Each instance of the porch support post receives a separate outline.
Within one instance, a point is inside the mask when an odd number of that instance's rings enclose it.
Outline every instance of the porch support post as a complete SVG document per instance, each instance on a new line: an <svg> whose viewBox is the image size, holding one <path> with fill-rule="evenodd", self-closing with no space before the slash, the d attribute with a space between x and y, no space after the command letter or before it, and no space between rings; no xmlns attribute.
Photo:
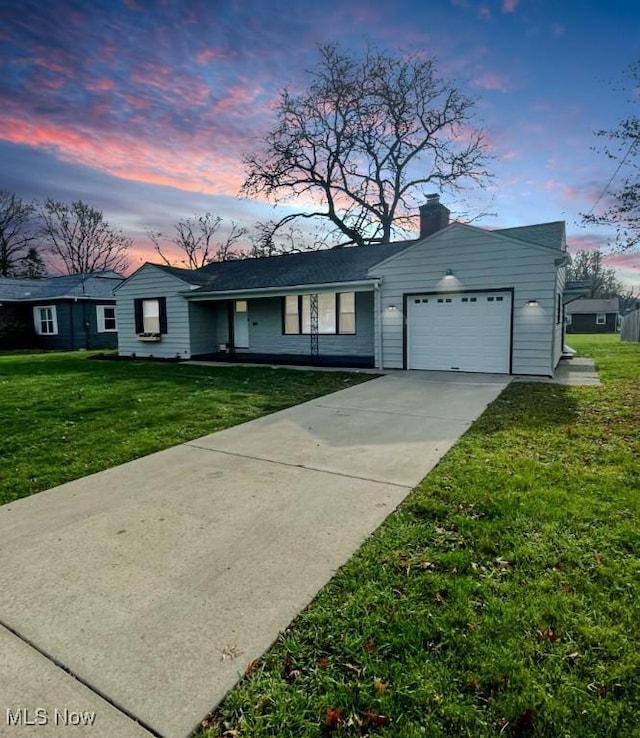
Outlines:
<svg viewBox="0 0 640 738"><path fill-rule="evenodd" d="M376 368L382 370L384 365L383 360L383 320L382 305L380 283L376 282L374 286L374 328L375 342L374 351Z"/></svg>
<svg viewBox="0 0 640 738"><path fill-rule="evenodd" d="M318 325L318 294L310 294L310 353L312 358L317 358L319 354Z"/></svg>

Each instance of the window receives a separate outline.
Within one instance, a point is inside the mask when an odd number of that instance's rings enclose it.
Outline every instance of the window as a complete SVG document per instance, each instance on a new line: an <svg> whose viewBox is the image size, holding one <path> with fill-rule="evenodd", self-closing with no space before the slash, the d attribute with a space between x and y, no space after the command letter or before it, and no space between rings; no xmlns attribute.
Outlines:
<svg viewBox="0 0 640 738"><path fill-rule="evenodd" d="M58 335L57 313L56 306L52 305L53 306L38 306L34 307L34 324L37 335Z"/></svg>
<svg viewBox="0 0 640 738"><path fill-rule="evenodd" d="M605 325L606 323L606 314L597 314L596 317L596 324L599 325Z"/></svg>
<svg viewBox="0 0 640 738"><path fill-rule="evenodd" d="M299 299L297 295L285 296L285 309L284 332L286 334L297 334L300 332L299 313Z"/></svg>
<svg viewBox="0 0 640 738"><path fill-rule="evenodd" d="M318 320L318 333L327 335L334 334L355 334L356 330L355 321L355 292L345 293L321 293L317 294ZM284 334L311 334L311 295L292 295L284 297Z"/></svg>
<svg viewBox="0 0 640 738"><path fill-rule="evenodd" d="M98 332L100 333L107 332L117 332L116 311L115 306L109 305L97 305L96 308Z"/></svg>
<svg viewBox="0 0 640 738"><path fill-rule="evenodd" d="M135 330L136 334L163 334L167 333L167 322L166 301L165 297L144 299L140 298L134 300L135 326Z"/></svg>
<svg viewBox="0 0 640 738"><path fill-rule="evenodd" d="M338 293L339 319L339 334L356 334L355 311L355 293Z"/></svg>
<svg viewBox="0 0 640 738"><path fill-rule="evenodd" d="M556 324L560 324L562 321L562 295L558 292L556 299Z"/></svg>

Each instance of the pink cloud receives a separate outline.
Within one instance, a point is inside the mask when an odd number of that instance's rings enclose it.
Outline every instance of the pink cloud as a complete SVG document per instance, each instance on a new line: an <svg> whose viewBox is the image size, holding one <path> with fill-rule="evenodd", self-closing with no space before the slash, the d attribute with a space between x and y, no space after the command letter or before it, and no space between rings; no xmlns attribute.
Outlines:
<svg viewBox="0 0 640 738"><path fill-rule="evenodd" d="M85 85L85 89L92 91L109 91L114 89L115 85L113 80L103 77L87 82Z"/></svg>
<svg viewBox="0 0 640 738"><path fill-rule="evenodd" d="M214 59L218 59L225 58L225 54L222 50L210 48L201 51L197 53L194 57L195 62L199 65L202 66L206 65Z"/></svg>
<svg viewBox="0 0 640 738"><path fill-rule="evenodd" d="M235 194L239 191L243 177L236 142L220 133L216 134L215 141L206 133L199 132L187 134L173 130L157 137L159 144L155 146L148 139L120 132L99 132L79 128L73 129L43 120L36 123L0 113L0 128L3 140L12 143L52 150L61 160L85 165L123 179L178 188L185 191L212 194Z"/></svg>
<svg viewBox="0 0 640 738"><path fill-rule="evenodd" d="M485 72L474 79L472 83L477 87L483 89L504 92L509 91L510 87L508 80L504 75L490 72Z"/></svg>
<svg viewBox="0 0 640 738"><path fill-rule="evenodd" d="M519 0L503 0L502 5L502 12L507 13L514 13L519 3Z"/></svg>

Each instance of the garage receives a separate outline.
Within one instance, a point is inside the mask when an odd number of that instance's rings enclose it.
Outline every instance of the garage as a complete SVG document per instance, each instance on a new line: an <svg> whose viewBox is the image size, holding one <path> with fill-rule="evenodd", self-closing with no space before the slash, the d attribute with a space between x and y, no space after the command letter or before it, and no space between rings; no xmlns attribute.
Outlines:
<svg viewBox="0 0 640 738"><path fill-rule="evenodd" d="M510 373L511 317L511 291L492 291L468 293L411 295L407 297L407 369L501 373Z"/></svg>

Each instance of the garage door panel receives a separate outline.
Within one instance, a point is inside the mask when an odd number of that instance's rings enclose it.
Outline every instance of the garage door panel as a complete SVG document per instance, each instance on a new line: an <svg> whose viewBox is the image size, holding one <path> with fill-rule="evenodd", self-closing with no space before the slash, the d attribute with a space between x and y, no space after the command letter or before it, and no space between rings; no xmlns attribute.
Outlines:
<svg viewBox="0 0 640 738"><path fill-rule="evenodd" d="M472 371L509 373L510 345L511 298L509 291L496 293L456 294L445 296L417 296L409 298L407 322L408 348L408 368L419 369Z"/></svg>

